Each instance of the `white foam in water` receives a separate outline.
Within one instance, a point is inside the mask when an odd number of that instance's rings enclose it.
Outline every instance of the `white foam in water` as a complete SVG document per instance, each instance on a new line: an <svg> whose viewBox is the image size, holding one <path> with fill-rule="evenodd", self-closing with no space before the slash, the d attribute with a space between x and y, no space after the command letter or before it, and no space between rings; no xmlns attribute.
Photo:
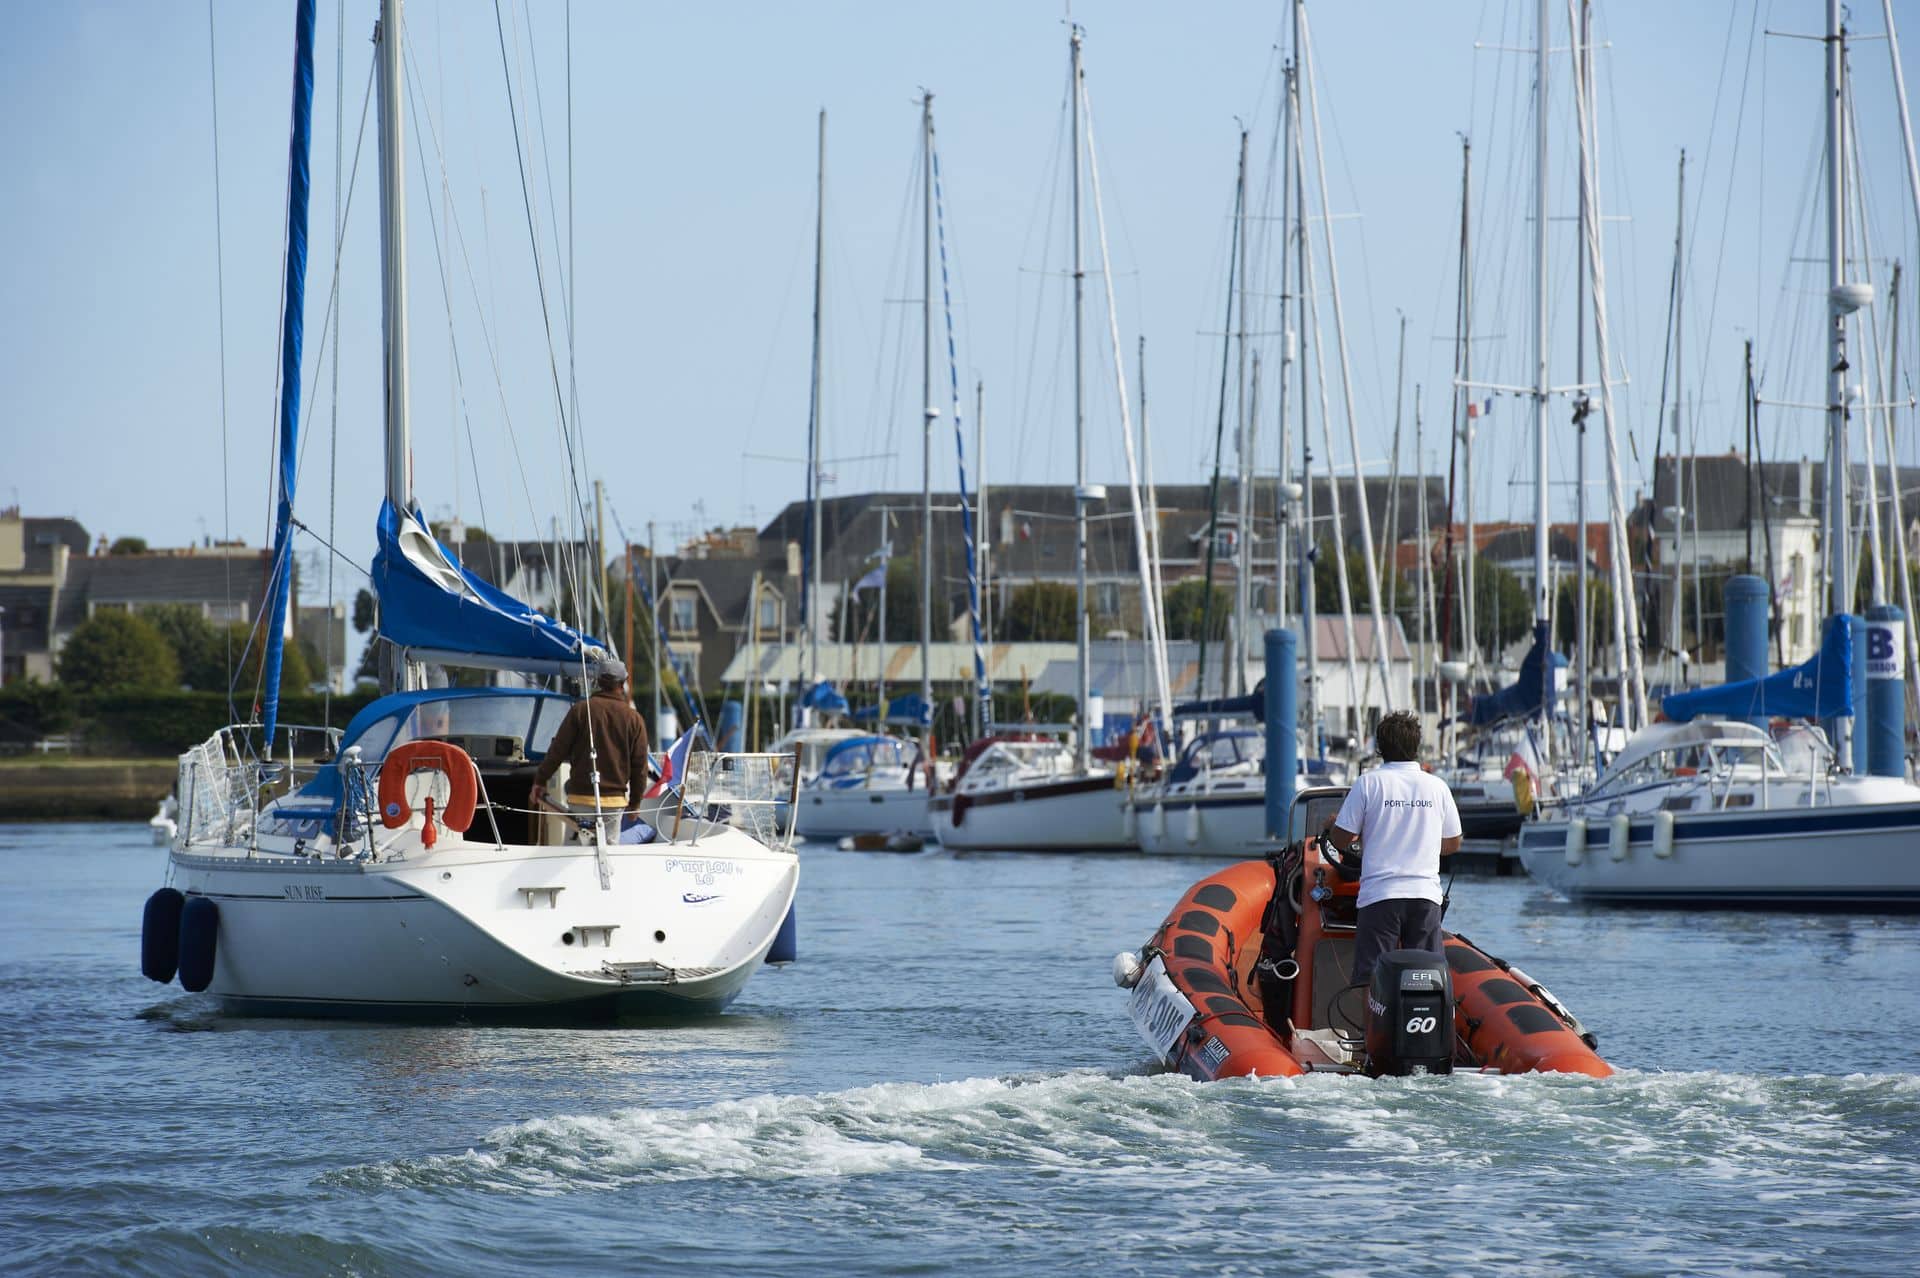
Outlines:
<svg viewBox="0 0 1920 1278"><path fill-rule="evenodd" d="M1083 1072L1032 1080L976 1079L934 1084L889 1083L817 1095L764 1095L691 1109L631 1109L604 1116L561 1116L518 1123L489 1133L485 1149L347 1170L332 1179L341 1183L462 1184L551 1191L636 1182L730 1178L844 1177L895 1171L962 1171L1009 1160L1097 1173L1149 1173L1157 1163L1153 1150L1175 1142L1192 1147L1194 1131L1207 1125L1208 1104L1194 1084L1177 1076L1115 1078L1103 1073Z"/></svg>
<svg viewBox="0 0 1920 1278"><path fill-rule="evenodd" d="M1901 1188L1920 1177L1920 1078L1909 1076L1800 1077L1627 1071L1606 1080L1544 1075L1390 1079L1327 1076L1198 1085L1176 1075L1116 1077L1096 1072L927 1084L893 1083L812 1095L766 1095L687 1109L632 1109L607 1115L543 1118L499 1128L468 1152L356 1168L327 1179L345 1187L405 1186L541 1194L689 1181L845 1178L863 1198L885 1197L892 1173L967 1176L971 1190L946 1207L914 1199L927 1229L1029 1228L1028 1177L1088 1188L1075 1202L1116 1229L1108 1241L1126 1250L1125 1211L1109 1216L1113 1204L1153 1201L1160 1213L1149 1249L1175 1248L1192 1223L1195 1244L1220 1249L1270 1247L1273 1219L1347 1219L1355 1204L1388 1197L1405 1203L1399 1232L1344 1231L1323 1241L1295 1240L1313 1254L1332 1246L1340 1268L1394 1270L1405 1265L1407 1237L1427 1239L1445 1269L1478 1269L1526 1256L1541 1269L1581 1269L1603 1254L1610 1266L1667 1271L1682 1252L1741 1269L1790 1268L1824 1253L1803 1251L1809 1239L1845 1239L1859 1247L1863 1228L1912 1231L1920 1211ZM796 1206L786 1195L755 1199L766 1212Z"/></svg>

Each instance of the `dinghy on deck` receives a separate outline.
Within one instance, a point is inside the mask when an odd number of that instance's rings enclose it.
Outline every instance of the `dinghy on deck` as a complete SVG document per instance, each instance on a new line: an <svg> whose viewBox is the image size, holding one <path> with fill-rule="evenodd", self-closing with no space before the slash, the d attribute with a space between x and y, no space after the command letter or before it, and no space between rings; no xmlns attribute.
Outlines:
<svg viewBox="0 0 1920 1278"><path fill-rule="evenodd" d="M1446 934L1444 962L1418 951L1393 951L1384 957L1370 990L1349 982L1360 879L1356 869L1344 869L1339 854L1306 831L1321 829L1337 813L1344 788L1303 791L1291 809L1288 845L1273 859L1237 863L1194 884L1138 953L1117 955L1115 983L1131 989L1130 1015L1160 1061L1198 1080L1245 1076L1293 1076L1311 1072L1407 1073L1395 1063L1419 1057L1410 1045L1417 1036L1440 1044L1440 1056L1421 1067L1430 1071L1559 1072L1604 1077L1613 1071L1596 1053L1594 1038L1549 992L1526 974L1460 936ZM1368 998L1378 999L1369 1038ZM1447 1050L1446 1019L1451 1019L1451 1051Z"/></svg>

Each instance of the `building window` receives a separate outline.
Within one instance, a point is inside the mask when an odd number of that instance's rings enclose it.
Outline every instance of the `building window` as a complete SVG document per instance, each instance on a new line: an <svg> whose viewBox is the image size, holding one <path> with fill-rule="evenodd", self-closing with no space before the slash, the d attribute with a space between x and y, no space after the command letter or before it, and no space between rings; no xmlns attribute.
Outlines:
<svg viewBox="0 0 1920 1278"><path fill-rule="evenodd" d="M1095 615L1110 618L1117 617L1120 609L1120 591L1119 584L1114 582L1096 582L1093 587L1093 611Z"/></svg>
<svg viewBox="0 0 1920 1278"><path fill-rule="evenodd" d="M1805 614L1795 613L1791 618L1790 632L1792 645L1796 650L1804 643L1805 625Z"/></svg>
<svg viewBox="0 0 1920 1278"><path fill-rule="evenodd" d="M675 633L688 634L695 632L697 626L696 599L692 594L678 593L670 598L670 626Z"/></svg>
<svg viewBox="0 0 1920 1278"><path fill-rule="evenodd" d="M779 630L780 624L781 601L777 596L763 595L759 601L757 623L758 630L762 632Z"/></svg>

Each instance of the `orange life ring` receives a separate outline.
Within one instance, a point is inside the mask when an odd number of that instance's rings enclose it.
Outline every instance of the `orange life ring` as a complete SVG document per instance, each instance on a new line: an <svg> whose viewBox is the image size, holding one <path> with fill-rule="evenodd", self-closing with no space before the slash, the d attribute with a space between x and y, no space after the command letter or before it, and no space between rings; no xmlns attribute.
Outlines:
<svg viewBox="0 0 1920 1278"><path fill-rule="evenodd" d="M380 768L378 796L382 821L386 828L397 829L407 824L412 815L406 792L407 778L416 771L440 771L448 778L450 793L445 807L436 813L449 830L465 833L474 818L478 796L478 771L471 757L457 745L440 740L416 740L397 747L385 756Z"/></svg>

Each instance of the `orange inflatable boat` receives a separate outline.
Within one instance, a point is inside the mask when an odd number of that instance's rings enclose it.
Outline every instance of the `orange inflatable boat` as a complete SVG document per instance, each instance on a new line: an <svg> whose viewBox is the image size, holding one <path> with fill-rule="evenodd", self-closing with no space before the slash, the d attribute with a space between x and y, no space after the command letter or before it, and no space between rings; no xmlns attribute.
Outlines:
<svg viewBox="0 0 1920 1278"><path fill-rule="evenodd" d="M1464 1070L1506 1073L1541 1071L1607 1076L1613 1071L1597 1054L1595 1039L1548 991L1517 968L1485 952L1464 937L1446 933L1444 963L1423 951L1401 950L1383 956L1367 989L1349 982L1359 884L1358 868L1306 830L1320 831L1337 812L1345 788L1321 788L1299 793L1291 810L1289 843L1271 858L1232 865L1192 886L1139 953L1115 956L1115 983L1130 989L1130 1012L1139 1031L1163 1062L1199 1080L1244 1076L1291 1076L1311 1072L1413 1073Z"/></svg>

